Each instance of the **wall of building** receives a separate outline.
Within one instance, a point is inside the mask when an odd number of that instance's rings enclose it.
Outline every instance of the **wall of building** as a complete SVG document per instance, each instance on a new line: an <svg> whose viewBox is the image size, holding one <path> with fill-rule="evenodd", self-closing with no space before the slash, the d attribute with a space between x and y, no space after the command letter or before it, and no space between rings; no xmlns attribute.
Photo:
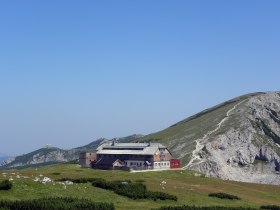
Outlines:
<svg viewBox="0 0 280 210"><path fill-rule="evenodd" d="M120 154L122 155L116 154L118 155L114 154L97 154L97 158L98 160L102 158L111 158L116 160L118 159L122 161L128 160L139 161L149 161L149 162L153 161L153 156L151 155L136 155Z"/></svg>
<svg viewBox="0 0 280 210"><path fill-rule="evenodd" d="M126 166L132 169L137 170L143 170L149 168L145 165L145 161L129 160L125 160L124 162Z"/></svg>
<svg viewBox="0 0 280 210"><path fill-rule="evenodd" d="M90 165L91 161L97 160L97 156L95 152L84 152L86 153L81 153L79 156L79 165L80 163L81 167L86 168L92 167Z"/></svg>
<svg viewBox="0 0 280 210"><path fill-rule="evenodd" d="M124 163L126 167L136 170L155 169L166 169L170 168L170 161L172 157L169 151L165 148L158 148L154 155L143 155L129 154L125 154L125 150L123 154L114 154L114 152L110 153L110 151L109 150L107 154L98 154L98 151L97 154L97 161L103 159L109 158L110 159L116 160L118 159ZM149 163L151 164L147 164L147 162Z"/></svg>
<svg viewBox="0 0 280 210"><path fill-rule="evenodd" d="M171 158L172 160L172 157L168 150L166 149L158 149L154 155L153 160L153 161L157 162L162 161L170 161Z"/></svg>
<svg viewBox="0 0 280 210"><path fill-rule="evenodd" d="M156 169L166 169L170 168L170 161L157 161L159 162L154 162L153 164L153 168Z"/></svg>

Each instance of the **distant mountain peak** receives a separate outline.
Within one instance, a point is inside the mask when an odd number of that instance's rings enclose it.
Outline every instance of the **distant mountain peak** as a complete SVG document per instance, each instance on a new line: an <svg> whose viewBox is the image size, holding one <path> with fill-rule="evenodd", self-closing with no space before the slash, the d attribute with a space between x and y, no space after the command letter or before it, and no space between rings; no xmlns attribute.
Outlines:
<svg viewBox="0 0 280 210"><path fill-rule="evenodd" d="M30 153L18 156L17 157L8 159L3 162L1 160L0 162L2 162L1 166L7 168L23 168L31 166L35 166L46 165L65 162L73 161L77 160L80 152L88 151L92 151L96 149L102 142L107 141L112 141L112 138L111 140L103 138L94 141L84 146L66 150L55 147L49 144L41 148L31 152ZM137 138L142 137L142 135L133 135L125 137L117 138L119 142L129 142L134 140Z"/></svg>

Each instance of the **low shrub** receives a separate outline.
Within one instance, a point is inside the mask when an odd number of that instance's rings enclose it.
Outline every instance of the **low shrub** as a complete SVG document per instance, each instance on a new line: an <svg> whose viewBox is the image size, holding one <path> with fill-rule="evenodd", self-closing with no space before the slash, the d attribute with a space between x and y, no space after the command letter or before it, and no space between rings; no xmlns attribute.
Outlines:
<svg viewBox="0 0 280 210"><path fill-rule="evenodd" d="M13 185L12 182L11 182L8 180L2 180L4 181L0 182L0 190L10 190L11 189Z"/></svg>
<svg viewBox="0 0 280 210"><path fill-rule="evenodd" d="M37 209L44 210L54 209L65 210L81 210L85 209L92 210L114 210L115 208L113 204L112 203L96 202L87 199L67 198L63 198L60 197L56 198L44 198L31 200L15 201L6 201L0 200L0 208L12 210L24 209L25 210L33 210Z"/></svg>
<svg viewBox="0 0 280 210"><path fill-rule="evenodd" d="M172 195L162 192L147 191L146 194L147 198L155 200L159 199L160 200L172 200L177 201L177 197L173 195Z"/></svg>
<svg viewBox="0 0 280 210"><path fill-rule="evenodd" d="M238 196L232 195L225 193L211 193L210 192L209 197L216 197L222 199L228 199L232 200L237 199L235 200L240 200L240 198Z"/></svg>
<svg viewBox="0 0 280 210"><path fill-rule="evenodd" d="M57 172L53 172L52 175L61 175L61 173Z"/></svg>
<svg viewBox="0 0 280 210"><path fill-rule="evenodd" d="M101 178L79 178L75 179L69 178L63 178L56 181L66 181L68 180L73 182L74 183L85 183L92 182L93 187L98 187L100 188L114 191L117 194L122 195L128 197L132 199L141 199L162 200L172 200L177 201L177 197L163 192L159 192L147 191L146 187L143 183L142 184L143 180L138 180L134 183L133 184L130 180L114 181L108 182Z"/></svg>
<svg viewBox="0 0 280 210"><path fill-rule="evenodd" d="M245 207L233 207L217 206L205 207L189 206L183 205L185 206L171 206L161 207L157 209L153 209L156 210L255 210L257 209Z"/></svg>
<svg viewBox="0 0 280 210"><path fill-rule="evenodd" d="M92 183L93 187L98 187L100 188L114 191L117 194L125 196L132 199L141 199L162 200L172 200L177 201L177 197L163 192L158 192L148 191L143 183L138 183L140 182L133 183L130 181L116 181L108 182L103 179L95 179Z"/></svg>
<svg viewBox="0 0 280 210"><path fill-rule="evenodd" d="M265 206L261 206L260 209L269 210L280 210L280 206L272 205L263 205Z"/></svg>

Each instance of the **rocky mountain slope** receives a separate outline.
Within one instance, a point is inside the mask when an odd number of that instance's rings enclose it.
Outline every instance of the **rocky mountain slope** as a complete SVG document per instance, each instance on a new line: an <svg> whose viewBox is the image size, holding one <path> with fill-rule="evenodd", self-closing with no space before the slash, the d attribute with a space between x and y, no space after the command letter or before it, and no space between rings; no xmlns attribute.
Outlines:
<svg viewBox="0 0 280 210"><path fill-rule="evenodd" d="M210 176L239 181L261 183L276 184L280 184L280 96L280 92L269 92L267 93L256 93L242 96L229 101L199 113L176 124L162 131L141 138L141 141L151 141L163 143L170 149L174 156L181 159L184 168L198 171Z"/></svg>
<svg viewBox="0 0 280 210"><path fill-rule="evenodd" d="M5 154L1 153L0 154L0 163L5 160L9 158L9 156Z"/></svg>
<svg viewBox="0 0 280 210"><path fill-rule="evenodd" d="M1 162L1 167L6 168L23 168L31 166L38 166L47 165L72 161L77 161L78 159L79 153L85 151L91 151L96 149L102 142L115 140L119 142L130 142L142 136L140 135L132 135L127 137L119 138L115 138L111 140L103 138L97 140L92 142L91 143L81 147L74 148L69 150L65 150L58 148L54 147L44 148L39 149L30 153L15 157L16 158L10 158L5 160Z"/></svg>

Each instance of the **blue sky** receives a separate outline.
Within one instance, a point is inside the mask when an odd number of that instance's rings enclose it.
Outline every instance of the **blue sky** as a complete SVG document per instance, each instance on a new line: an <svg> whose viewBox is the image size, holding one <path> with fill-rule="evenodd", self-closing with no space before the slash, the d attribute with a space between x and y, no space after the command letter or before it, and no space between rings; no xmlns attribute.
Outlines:
<svg viewBox="0 0 280 210"><path fill-rule="evenodd" d="M48 144L64 148L70 148L86 144L100 137L112 138L135 134L148 134L165 128L191 115L231 98L251 92L279 90L280 66L280 1L265 1L248 0L226 1L209 0L181 1L150 0L90 1L52 0L44 1L0 1L0 138L1 144L0 153L15 155L29 152Z"/></svg>

